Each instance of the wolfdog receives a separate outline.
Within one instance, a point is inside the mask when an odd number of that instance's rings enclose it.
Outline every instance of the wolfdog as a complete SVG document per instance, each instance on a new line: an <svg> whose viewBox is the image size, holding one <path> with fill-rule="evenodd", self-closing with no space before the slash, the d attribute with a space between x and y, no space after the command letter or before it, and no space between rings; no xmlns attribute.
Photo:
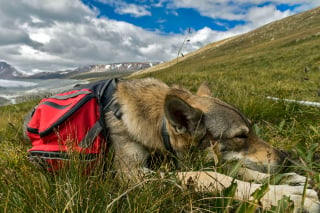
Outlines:
<svg viewBox="0 0 320 213"><path fill-rule="evenodd" d="M151 78L142 79L121 81L117 84L116 91L113 96L113 102L118 104L117 117L113 111L106 114L106 123L109 128L111 141L114 152L114 159L113 166L120 172L119 174L128 179L135 179L151 165L148 160L155 152L164 155L173 155L176 160L175 165L179 168L179 161L183 161L192 149L199 150L217 152L222 159L227 161L234 160L241 160L246 168L241 170L243 180L236 180L238 185L236 193L236 197L240 199L249 199L251 194L262 185L245 181L251 180L258 181L272 173L278 171L286 160L286 154L276 149L257 136L253 131L251 123L238 109L212 96L209 87L203 83L195 94L176 86L170 87L161 81ZM303 190L306 178L293 173L288 173L288 182L300 182L301 186L279 185L270 185L269 190L264 196L261 201L265 208L275 205L284 195L289 196L294 202L296 211L300 210L303 198L304 204L303 208L311 212L320 212L320 206L316 192L308 188L304 196ZM215 172L199 171L191 172L176 172L175 175L185 184L193 182L198 190L221 190L231 184L233 178Z"/></svg>
<svg viewBox="0 0 320 213"><path fill-rule="evenodd" d="M157 164L171 163L176 169L170 174L186 185L192 184L195 190L210 191L220 191L236 182L237 188L235 195L235 199L249 200L252 193L261 187L260 181L269 177L271 173L278 172L288 160L287 155L265 142L254 133L251 122L236 108L212 96L209 87L203 83L194 94L187 90L177 86L170 87L164 83L153 78L144 79L126 80L115 81L108 103L104 121L108 130L109 145L113 157L112 166L119 180L134 181L140 181L153 171ZM267 209L272 205L276 206L278 202L284 195L289 196L294 203L296 212L302 209L316 213L320 212L320 204L316 192L311 189L305 189L307 178L294 173L285 173L287 180L286 184L280 185L269 185L269 189L261 199L262 206ZM180 169L183 162L191 156L198 156L192 153L206 153L206 158L211 158L215 161L224 161L230 164L235 160L243 162L243 167L239 172L239 180L227 175L212 171L191 171Z"/></svg>

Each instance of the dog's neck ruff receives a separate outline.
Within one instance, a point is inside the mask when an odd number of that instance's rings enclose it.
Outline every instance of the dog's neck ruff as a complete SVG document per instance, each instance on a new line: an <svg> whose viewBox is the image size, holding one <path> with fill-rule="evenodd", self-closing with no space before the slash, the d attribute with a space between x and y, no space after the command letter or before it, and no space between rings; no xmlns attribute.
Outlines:
<svg viewBox="0 0 320 213"><path fill-rule="evenodd" d="M166 123L166 118L164 117L163 116L161 130L161 134L163 141L165 147L167 151L171 154L172 154L174 166L176 167L177 170L178 166L177 155L175 151L172 147L170 140L170 138L169 134L167 130Z"/></svg>
<svg viewBox="0 0 320 213"><path fill-rule="evenodd" d="M115 78L106 83L103 87L104 88L99 88L100 93L98 94L101 98L101 103L104 113L111 111L117 119L121 120L122 116L122 114L121 107L117 101L113 96L114 93L115 95L117 84L120 80ZM177 155L175 151L172 147L169 134L167 130L166 124L166 120L165 115L162 120L161 133L162 139L166 150L172 155L175 168L177 169L178 167Z"/></svg>

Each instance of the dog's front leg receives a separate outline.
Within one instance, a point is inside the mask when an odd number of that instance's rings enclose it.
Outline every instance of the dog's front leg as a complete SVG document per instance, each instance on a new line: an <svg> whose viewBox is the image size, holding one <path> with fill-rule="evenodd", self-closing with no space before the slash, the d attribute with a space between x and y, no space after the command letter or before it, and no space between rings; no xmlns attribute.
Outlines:
<svg viewBox="0 0 320 213"><path fill-rule="evenodd" d="M149 156L149 152L141 145L134 140L129 134L127 129L122 120L115 118L112 112L106 114L107 125L109 128L109 132L111 141L112 141L110 149L112 149L114 154L113 161L113 168L117 173L117 177L125 181L138 182L144 174L141 171L141 167L145 166L147 159Z"/></svg>
<svg viewBox="0 0 320 213"><path fill-rule="evenodd" d="M307 189L304 194L304 186L273 185L269 185L269 190L265 194L261 200L263 208L270 208L273 204L273 206L277 206L279 200L284 196L288 196L294 202L295 208L295 212L298 212L301 208L301 204L304 203L303 208L311 213L320 213L320 204L318 199L317 194L314 190ZM228 187L232 184L233 178L219 173L213 172L179 172L177 175L178 179L180 179L184 185L188 185L192 184L196 190L203 191L220 191ZM237 180L234 181L237 183L237 189L235 195L235 199L244 200L249 200L253 192L260 188L263 185Z"/></svg>
<svg viewBox="0 0 320 213"><path fill-rule="evenodd" d="M192 185L196 190L203 191L221 191L231 185L234 179L232 177L228 176L215 172L207 172L201 171L199 172L178 172L177 175L178 179L182 181L182 184L188 186ZM238 180L235 180L238 186L236 193L236 199L247 200L249 199L251 194L261 186L258 184L251 183Z"/></svg>
<svg viewBox="0 0 320 213"><path fill-rule="evenodd" d="M272 174L264 173L245 168L240 168L238 172L238 175L241 180L246 181L253 181L257 183L262 183L266 181L274 176L278 176L282 184L299 185L303 185L306 183L307 179L305 176L302 176L297 174L293 172L288 173L276 174Z"/></svg>
<svg viewBox="0 0 320 213"><path fill-rule="evenodd" d="M136 182L142 179L145 175L141 168L145 166L148 158L149 154L142 146L136 143L132 142L127 142L120 147L116 147L115 149L115 153L113 166L117 171L119 177L127 181L131 181Z"/></svg>

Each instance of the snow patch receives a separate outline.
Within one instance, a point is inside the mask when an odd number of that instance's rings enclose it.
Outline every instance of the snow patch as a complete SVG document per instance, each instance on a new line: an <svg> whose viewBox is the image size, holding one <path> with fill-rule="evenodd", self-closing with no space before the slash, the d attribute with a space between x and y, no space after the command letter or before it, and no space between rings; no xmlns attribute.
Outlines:
<svg viewBox="0 0 320 213"><path fill-rule="evenodd" d="M284 99L268 96L265 98L277 101L284 101L286 102L295 103L307 106L320 107L320 103L318 102L302 101L290 99Z"/></svg>
<svg viewBox="0 0 320 213"><path fill-rule="evenodd" d="M25 81L20 81L10 80L0 79L0 87L14 88L15 87L30 87L38 85L36 84L38 83Z"/></svg>

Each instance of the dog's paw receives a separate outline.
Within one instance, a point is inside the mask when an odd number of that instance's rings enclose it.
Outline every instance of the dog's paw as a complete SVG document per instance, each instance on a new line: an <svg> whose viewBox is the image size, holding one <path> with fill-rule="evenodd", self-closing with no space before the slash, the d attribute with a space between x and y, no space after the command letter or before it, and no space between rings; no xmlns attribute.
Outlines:
<svg viewBox="0 0 320 213"><path fill-rule="evenodd" d="M306 189L304 194L304 186L298 186L278 185L270 185L269 187L269 191L265 194L261 200L262 203L264 207L268 208L272 206L276 206L279 200L284 196L286 196L290 198L294 203L294 212L301 212L301 208L302 209L310 213L319 213L320 211L320 204L316 191L315 191L311 189Z"/></svg>
<svg viewBox="0 0 320 213"><path fill-rule="evenodd" d="M306 184L307 183L308 185L307 181L307 177L297 174L293 172L289 173L286 173L278 175L281 177L281 182L282 184L295 185L300 185L302 186Z"/></svg>
<svg viewBox="0 0 320 213"><path fill-rule="evenodd" d="M238 172L238 174L242 180L251 182L252 181L256 183L263 183L268 182L274 184L293 185L297 186L298 185L303 185L307 182L307 178L305 176L299 175L293 172L288 173L276 174L271 174L263 173L252 170L245 168L240 168Z"/></svg>

